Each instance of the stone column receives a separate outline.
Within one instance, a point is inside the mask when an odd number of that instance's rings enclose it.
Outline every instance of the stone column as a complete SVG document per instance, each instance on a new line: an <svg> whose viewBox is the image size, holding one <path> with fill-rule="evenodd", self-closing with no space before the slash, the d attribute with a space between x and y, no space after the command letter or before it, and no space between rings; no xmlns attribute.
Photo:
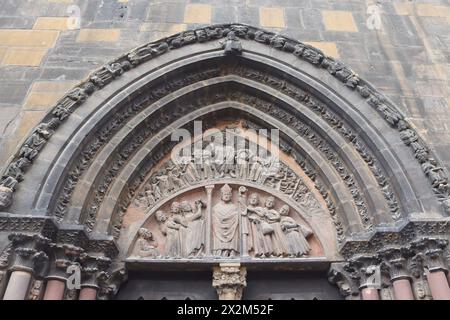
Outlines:
<svg viewBox="0 0 450 320"><path fill-rule="evenodd" d="M241 267L240 263L221 263L219 266L214 268L213 277L213 287L216 288L219 298L219 300L241 300L243 290L246 286L246 271L245 267Z"/></svg>
<svg viewBox="0 0 450 320"><path fill-rule="evenodd" d="M4 295L3 300L24 300L27 296L28 291L32 277L32 271L16 270L11 273L7 287Z"/></svg>
<svg viewBox="0 0 450 320"><path fill-rule="evenodd" d="M82 265L81 289L79 295L79 300L96 300L99 287L98 283L100 279L106 278L107 274L105 270L110 266L111 260L108 258L103 256L87 254L82 254L80 258Z"/></svg>
<svg viewBox="0 0 450 320"><path fill-rule="evenodd" d="M47 281L45 293L43 299L44 300L62 300L64 296L65 288L66 284L65 280L55 279L50 279Z"/></svg>
<svg viewBox="0 0 450 320"><path fill-rule="evenodd" d="M47 255L42 251L40 251L40 247L48 243L50 240L37 234L33 235L21 233L12 233L8 237L12 244L12 248L14 249L14 260L11 268L11 272L10 276L3 299L4 300L26 300L32 279L35 272L35 267L40 265L48 259Z"/></svg>
<svg viewBox="0 0 450 320"><path fill-rule="evenodd" d="M207 185L205 187L207 195L207 207L206 209L207 211L205 219L205 255L207 256L212 256L211 239L212 217L212 192L215 186L213 185Z"/></svg>
<svg viewBox="0 0 450 320"><path fill-rule="evenodd" d="M84 250L82 248L69 244L63 244L51 243L48 247L52 250L53 256L50 266L50 270L48 276L46 277L47 283L43 300L63 300L68 276L67 269L70 265L74 264L76 260Z"/></svg>
<svg viewBox="0 0 450 320"><path fill-rule="evenodd" d="M391 247L379 251L379 256L383 259L382 263L383 267L389 274L390 278L394 291L394 295L396 300L414 300L414 297L411 285L411 276L408 271L407 263L409 258L413 255L411 251L405 248L399 248Z"/></svg>
<svg viewBox="0 0 450 320"><path fill-rule="evenodd" d="M446 274L448 271L443 255L444 250L448 244L448 240L437 238L425 238L414 241L411 246L416 250L417 254L422 260L424 265L427 269L426 275L431 293L434 300L450 300L450 289Z"/></svg>
<svg viewBox="0 0 450 320"><path fill-rule="evenodd" d="M346 267L347 271L353 274L352 277L359 279L359 287L361 294L361 300L380 300L379 291L381 287L381 282L380 261L378 257L374 255L360 255L352 258Z"/></svg>

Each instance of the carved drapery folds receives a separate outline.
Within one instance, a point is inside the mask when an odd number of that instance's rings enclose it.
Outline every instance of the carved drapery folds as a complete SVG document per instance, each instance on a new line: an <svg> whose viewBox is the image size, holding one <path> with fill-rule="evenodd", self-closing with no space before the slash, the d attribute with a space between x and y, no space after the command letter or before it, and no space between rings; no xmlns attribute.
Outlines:
<svg viewBox="0 0 450 320"><path fill-rule="evenodd" d="M226 258L250 257L257 258L294 258L305 257L310 254L311 247L307 240L314 236L311 228L304 223L300 222L288 204L283 204L272 196L248 190L245 186L223 184L216 187L207 186L204 191L180 196L175 200L166 204L167 210L158 209L154 214L155 218L147 227L142 227L138 230L137 239L134 245L133 254L140 258L154 258L158 259L181 258L197 259L207 256ZM154 235L159 234L158 239Z"/></svg>
<svg viewBox="0 0 450 320"><path fill-rule="evenodd" d="M243 291L247 284L246 281L246 268L239 265L239 263L221 263L220 266L214 268L212 285L216 289L218 294L219 300L241 300Z"/></svg>

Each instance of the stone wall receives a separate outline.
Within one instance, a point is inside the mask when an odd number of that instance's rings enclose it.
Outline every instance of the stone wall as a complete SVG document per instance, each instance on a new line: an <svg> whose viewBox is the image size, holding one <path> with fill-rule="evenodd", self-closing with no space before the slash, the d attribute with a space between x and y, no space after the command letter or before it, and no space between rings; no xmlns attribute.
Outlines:
<svg viewBox="0 0 450 320"><path fill-rule="evenodd" d="M323 50L326 54L339 58L397 103L419 132L435 150L444 164L450 169L450 5L448 0L395 1L381 0L376 7L372 0L238 0L174 0L168 1L122 0L2 0L0 7L0 168L31 129L67 90L107 61L141 44L184 30L213 23L238 22L266 28L311 44ZM376 18L381 18L381 28L377 29Z"/></svg>

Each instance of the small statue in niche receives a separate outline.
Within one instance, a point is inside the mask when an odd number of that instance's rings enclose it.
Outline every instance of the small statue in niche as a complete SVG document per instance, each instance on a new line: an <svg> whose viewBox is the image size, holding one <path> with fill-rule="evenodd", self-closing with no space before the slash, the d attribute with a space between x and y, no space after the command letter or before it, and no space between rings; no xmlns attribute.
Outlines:
<svg viewBox="0 0 450 320"><path fill-rule="evenodd" d="M234 31L230 31L227 35L226 39L224 43L222 43L222 48L224 49L224 53L228 55L238 55L242 54L242 47L241 43L239 39L236 35Z"/></svg>
<svg viewBox="0 0 450 320"><path fill-rule="evenodd" d="M138 232L138 236L139 236L138 240L136 242L136 254L140 257L151 257L153 258L158 256L159 255L157 250L158 244L154 238L153 239L153 235L151 231L145 228L140 228Z"/></svg>
<svg viewBox="0 0 450 320"><path fill-rule="evenodd" d="M206 207L206 204L201 201L200 199L195 202L196 211L194 211L191 205L188 201L182 201L180 205L183 217L186 225L186 229L182 229L183 233L181 238L185 239L185 245L184 247L185 251L185 255L190 258L197 257L203 254L204 246L204 240L205 224L202 213L202 208Z"/></svg>
<svg viewBox="0 0 450 320"><path fill-rule="evenodd" d="M306 239L306 238L312 234L312 230L296 223L294 219L288 216L290 210L288 205L284 205L280 208L281 222L281 228L285 235L287 242L287 246L288 252L290 257L299 257L308 254L311 249Z"/></svg>

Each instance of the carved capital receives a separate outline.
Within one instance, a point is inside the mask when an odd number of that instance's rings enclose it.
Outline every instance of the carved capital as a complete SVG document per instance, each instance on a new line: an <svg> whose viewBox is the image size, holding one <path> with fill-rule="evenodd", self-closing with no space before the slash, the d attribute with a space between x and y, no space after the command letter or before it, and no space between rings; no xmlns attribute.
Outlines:
<svg viewBox="0 0 450 320"><path fill-rule="evenodd" d="M246 286L246 267L241 267L239 263L224 263L219 266L214 268L213 277L213 287L216 288L220 300L239 300L242 298L242 294L243 290Z"/></svg>
<svg viewBox="0 0 450 320"><path fill-rule="evenodd" d="M64 280L68 277L66 271L70 265L79 263L77 261L85 250L80 247L70 244L62 243L50 243L49 246L52 256L50 260L50 269L47 278L58 278Z"/></svg>
<svg viewBox="0 0 450 320"><path fill-rule="evenodd" d="M389 273L390 279L392 281L408 278L412 278L408 269L408 261L413 255L413 251L407 248L392 247L388 247L377 252L382 260L381 264L383 269Z"/></svg>
<svg viewBox="0 0 450 320"><path fill-rule="evenodd" d="M352 274L344 269L345 263L333 263L330 268L328 274L328 278L329 282L335 284L339 289L340 293L344 296L346 300L354 300L359 299L358 278L353 277Z"/></svg>
<svg viewBox="0 0 450 320"><path fill-rule="evenodd" d="M98 295L98 299L102 300L106 300L110 299L117 293L119 289L121 284L126 281L128 275L127 270L122 266L117 269L109 273L107 273L105 277L100 277L98 282L99 290Z"/></svg>
<svg viewBox="0 0 450 320"><path fill-rule="evenodd" d="M84 253L80 255L81 269L82 273L81 280L81 286L88 287L92 287L99 288L98 284L109 276L106 271L111 263L111 259L104 256L97 256Z"/></svg>
<svg viewBox="0 0 450 320"><path fill-rule="evenodd" d="M378 256L374 255L360 255L354 257L350 259L348 264L344 266L344 270L350 273L353 279L359 279L359 289L369 288L373 288L380 289L381 283L380 260Z"/></svg>
<svg viewBox="0 0 450 320"><path fill-rule="evenodd" d="M431 272L436 271L448 271L448 267L444 257L444 250L448 244L448 240L439 238L433 238L427 237L412 242L411 247L416 253L418 257L422 260L423 265Z"/></svg>
<svg viewBox="0 0 450 320"><path fill-rule="evenodd" d="M11 248L14 254L14 258L12 264L12 270L22 270L33 273L39 273L44 268L45 264L48 260L47 254L43 251L51 240L39 234L16 233L12 233L7 237L11 242Z"/></svg>

